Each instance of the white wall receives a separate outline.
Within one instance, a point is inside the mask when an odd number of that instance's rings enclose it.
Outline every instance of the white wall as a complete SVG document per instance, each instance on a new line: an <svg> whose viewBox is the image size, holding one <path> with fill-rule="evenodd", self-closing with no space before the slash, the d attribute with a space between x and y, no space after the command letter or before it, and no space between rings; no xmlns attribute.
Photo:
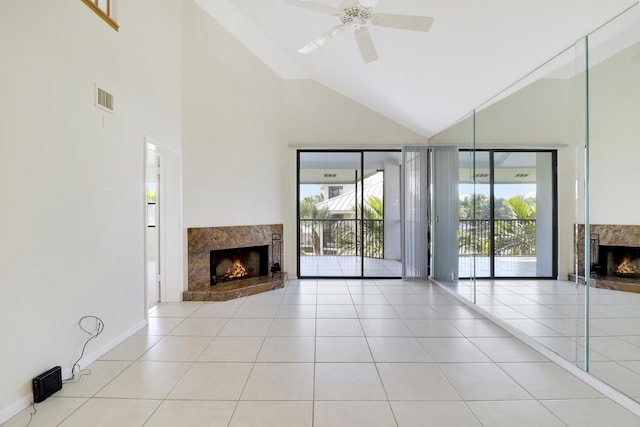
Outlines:
<svg viewBox="0 0 640 427"><path fill-rule="evenodd" d="M161 168L161 222L160 226L161 234L160 238L161 252L160 256L163 270L161 272L161 301L168 302L175 302L182 301L182 293L186 288L186 282L183 276L184 267L186 263L183 259L185 241L183 237L182 194L182 160L180 151L168 146L160 145L159 149L162 163Z"/></svg>
<svg viewBox="0 0 640 427"><path fill-rule="evenodd" d="M637 171L640 160L640 63L637 59L640 54L640 43L631 47L603 63L593 67L590 71L590 189L590 223L595 224L609 224L636 225L640 224L640 199L637 195L638 175ZM640 11L636 10L636 16L640 16Z"/></svg>
<svg viewBox="0 0 640 427"><path fill-rule="evenodd" d="M282 81L195 3L187 2L185 7L184 50L184 121L183 125L184 207L186 227L283 223L284 207L282 193L285 176L281 166L286 156L286 147L284 143L284 94Z"/></svg>
<svg viewBox="0 0 640 427"><path fill-rule="evenodd" d="M333 144L337 149L346 144L392 144L424 142L424 138L310 80L283 81L279 78L197 5L187 2L184 14L184 48L183 141L184 217L185 227L221 226L284 223L284 267L291 277L296 277L296 149L289 144Z"/></svg>
<svg viewBox="0 0 640 427"><path fill-rule="evenodd" d="M424 143L428 139L390 120L318 83L311 80L291 80L286 82L286 137L290 144L315 145L363 145L370 146L407 144L407 145Z"/></svg>
<svg viewBox="0 0 640 427"><path fill-rule="evenodd" d="M88 345L85 361L89 361L145 323L143 270L144 224L144 135L151 135L179 149L181 134L181 66L181 2L121 1L119 11L120 32L114 31L83 3L76 0L46 1L3 0L0 4L0 152L0 281L3 290L0 300L0 323L2 380L0 384L0 422L26 406L32 400L30 381L36 374L60 364L67 374L87 337L76 325L82 315L99 315L105 323L104 333ZM116 115L107 114L93 106L93 93L96 80L115 95Z"/></svg>

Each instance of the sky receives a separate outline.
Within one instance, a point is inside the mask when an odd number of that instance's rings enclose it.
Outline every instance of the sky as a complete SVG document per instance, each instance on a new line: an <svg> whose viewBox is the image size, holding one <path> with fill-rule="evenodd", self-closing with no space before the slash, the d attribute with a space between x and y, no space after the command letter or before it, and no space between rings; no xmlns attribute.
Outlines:
<svg viewBox="0 0 640 427"><path fill-rule="evenodd" d="M300 200L302 200L306 197L313 196L319 194L321 194L320 185L316 184L304 184L300 185Z"/></svg>

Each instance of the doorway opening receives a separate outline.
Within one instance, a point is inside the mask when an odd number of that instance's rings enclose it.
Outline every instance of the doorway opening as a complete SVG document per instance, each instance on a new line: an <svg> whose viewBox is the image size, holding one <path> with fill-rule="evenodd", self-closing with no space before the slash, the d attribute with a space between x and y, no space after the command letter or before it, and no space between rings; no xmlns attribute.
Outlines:
<svg viewBox="0 0 640 427"><path fill-rule="evenodd" d="M162 270L160 224L161 219L160 214L161 211L160 206L161 201L160 192L160 164L161 158L156 145L150 142L145 142L145 149L145 260L145 274L146 308L149 309L157 305L161 300L161 274Z"/></svg>

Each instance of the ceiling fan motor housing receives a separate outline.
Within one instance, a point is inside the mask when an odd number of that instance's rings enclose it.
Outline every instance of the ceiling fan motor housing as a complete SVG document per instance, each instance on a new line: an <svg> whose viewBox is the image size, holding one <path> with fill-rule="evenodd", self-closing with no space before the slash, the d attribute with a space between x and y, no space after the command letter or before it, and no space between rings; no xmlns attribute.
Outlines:
<svg viewBox="0 0 640 427"><path fill-rule="evenodd" d="M344 9L344 13L340 17L341 22L345 25L349 25L352 29L356 29L367 24L371 17L371 10L357 6L355 6Z"/></svg>

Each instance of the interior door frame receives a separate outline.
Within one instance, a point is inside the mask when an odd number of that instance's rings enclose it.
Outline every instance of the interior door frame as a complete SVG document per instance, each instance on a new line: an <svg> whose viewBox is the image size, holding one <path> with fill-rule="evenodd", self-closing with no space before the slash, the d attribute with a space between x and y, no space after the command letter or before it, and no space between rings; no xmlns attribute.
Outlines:
<svg viewBox="0 0 640 427"><path fill-rule="evenodd" d="M156 142L150 138L145 137L144 146L144 259L144 267L145 309L148 309L159 302L163 301L163 288L164 284L163 247L164 242L162 228L163 230L163 205L162 201L163 185L161 174L162 155ZM154 174L156 181L155 220L154 225L149 225L149 218L148 185L150 172ZM149 277L151 273L148 268L149 258L151 257L149 241L150 237L150 228L153 228L156 235L153 237L155 241L155 246L154 255L156 259L156 269L154 278ZM152 306L149 300L149 293L148 286L151 279L155 280L155 286L157 286L157 300ZM154 165L152 172L150 170L150 165L152 160Z"/></svg>

